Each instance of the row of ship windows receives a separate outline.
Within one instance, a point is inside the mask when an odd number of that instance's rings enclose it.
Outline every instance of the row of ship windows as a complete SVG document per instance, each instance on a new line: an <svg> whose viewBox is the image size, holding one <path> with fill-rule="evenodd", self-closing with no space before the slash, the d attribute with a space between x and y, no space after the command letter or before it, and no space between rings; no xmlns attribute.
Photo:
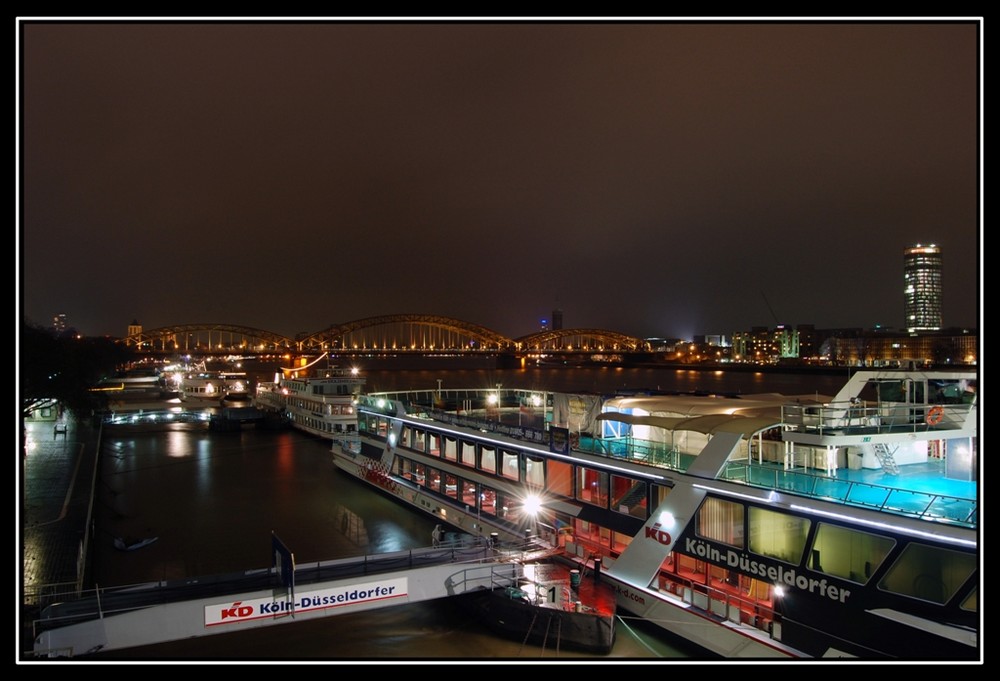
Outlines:
<svg viewBox="0 0 1000 681"><path fill-rule="evenodd" d="M355 414L355 407L351 404L343 404L331 403L303 398L294 397L289 399L289 406L307 410L328 415L341 416L351 416Z"/></svg>
<svg viewBox="0 0 1000 681"><path fill-rule="evenodd" d="M332 423L322 419L303 416L296 413L294 416L295 422L316 431L331 433L346 433L351 434L357 431L355 423Z"/></svg>
<svg viewBox="0 0 1000 681"><path fill-rule="evenodd" d="M521 452L461 440L404 426L397 446L428 454L473 469L517 482L567 498L577 500L642 518L646 518L647 494L647 483L632 478L610 474L602 470L534 456ZM360 429L385 440L388 436L388 419L369 415L358 422Z"/></svg>
<svg viewBox="0 0 1000 681"><path fill-rule="evenodd" d="M695 534L699 537L791 565L803 565L812 571L860 584L867 584L888 560L897 543L896 539L880 534L860 531L819 521L811 538L812 521L808 518L709 496L702 504L696 517ZM949 603L975 573L978 559L972 554L912 541L906 544L878 582L878 589L940 604ZM963 609L975 611L977 607L977 593L975 589L960 603Z"/></svg>
<svg viewBox="0 0 1000 681"><path fill-rule="evenodd" d="M525 475L524 481L529 489L544 489L547 495L556 498L571 499L646 520L647 514L649 485L644 482L580 466L554 461L526 460L524 471L534 470L536 475ZM427 489L462 501L474 507L477 499L476 483L412 460L402 455L395 458L395 473ZM518 481L519 460L515 455L504 460L505 465L499 470L490 463L477 469L500 478ZM665 496L667 489L654 485L660 499ZM506 502L500 505L512 507ZM518 508L522 502L516 501ZM546 476L546 467L550 470Z"/></svg>

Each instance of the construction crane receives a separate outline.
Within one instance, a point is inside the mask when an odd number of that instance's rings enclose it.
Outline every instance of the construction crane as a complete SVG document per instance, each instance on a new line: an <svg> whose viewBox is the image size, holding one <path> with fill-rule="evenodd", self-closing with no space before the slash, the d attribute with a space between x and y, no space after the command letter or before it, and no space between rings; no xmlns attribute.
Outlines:
<svg viewBox="0 0 1000 681"><path fill-rule="evenodd" d="M760 290L761 294L775 322L775 326L781 326L781 323L777 317L763 290Z"/></svg>

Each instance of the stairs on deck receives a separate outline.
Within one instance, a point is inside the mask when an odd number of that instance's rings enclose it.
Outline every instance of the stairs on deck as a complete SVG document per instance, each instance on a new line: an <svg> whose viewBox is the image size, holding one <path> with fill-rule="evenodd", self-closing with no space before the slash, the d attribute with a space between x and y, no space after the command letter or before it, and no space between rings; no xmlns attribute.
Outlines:
<svg viewBox="0 0 1000 681"><path fill-rule="evenodd" d="M884 471L891 474L899 474L899 468L894 459L893 453L885 443L873 443L872 447L874 454L879 461Z"/></svg>

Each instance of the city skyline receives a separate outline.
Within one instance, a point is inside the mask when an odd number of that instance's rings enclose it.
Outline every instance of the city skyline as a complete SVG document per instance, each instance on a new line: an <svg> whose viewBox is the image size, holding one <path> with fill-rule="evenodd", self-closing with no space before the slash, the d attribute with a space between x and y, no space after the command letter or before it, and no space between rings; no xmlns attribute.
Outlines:
<svg viewBox="0 0 1000 681"><path fill-rule="evenodd" d="M477 323L515 337L533 332L554 309L563 309L565 328L606 328L641 337L687 337L780 324L838 328L905 327L901 251L915 242L933 242L942 248L942 326L981 328L981 36L977 19L922 22L663 21L597 22L141 22L21 20L20 24L18 305L21 318L41 325L61 313L84 334L120 336L133 318L148 328L199 322L240 324L290 335L389 313L436 314Z"/></svg>

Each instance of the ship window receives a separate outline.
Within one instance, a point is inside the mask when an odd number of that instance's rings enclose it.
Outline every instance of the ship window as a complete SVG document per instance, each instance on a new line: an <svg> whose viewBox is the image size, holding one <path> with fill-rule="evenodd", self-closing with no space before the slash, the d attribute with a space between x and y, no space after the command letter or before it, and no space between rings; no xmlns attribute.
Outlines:
<svg viewBox="0 0 1000 681"><path fill-rule="evenodd" d="M742 503L710 497L705 499L700 508L696 517L696 534L701 537L726 544L740 549L744 548L744 519L745 509Z"/></svg>
<svg viewBox="0 0 1000 681"><path fill-rule="evenodd" d="M461 500L466 504L475 508L477 503L476 484L469 481L463 480L461 481L462 491L462 496Z"/></svg>
<svg viewBox="0 0 1000 681"><path fill-rule="evenodd" d="M643 519L647 518L647 482L616 475L611 475L611 507L619 512Z"/></svg>
<svg viewBox="0 0 1000 681"><path fill-rule="evenodd" d="M965 402L971 402L977 387L977 381L963 379L959 380L929 380L929 403L958 404Z"/></svg>
<svg viewBox="0 0 1000 681"><path fill-rule="evenodd" d="M963 610L974 612L978 612L978 587L972 589L972 591L962 602L960 607Z"/></svg>
<svg viewBox="0 0 1000 681"><path fill-rule="evenodd" d="M418 451L425 451L425 446L426 436L425 432L419 430L415 430L412 442L412 448Z"/></svg>
<svg viewBox="0 0 1000 681"><path fill-rule="evenodd" d="M502 467L500 472L503 477L514 480L519 480L518 454L512 452L501 450L501 459Z"/></svg>
<svg viewBox="0 0 1000 681"><path fill-rule="evenodd" d="M484 486L480 496L480 509L482 513L490 515L497 515L496 508L496 494L495 490Z"/></svg>
<svg viewBox="0 0 1000 681"><path fill-rule="evenodd" d="M363 430L375 436L378 432L378 417L370 414L359 420L359 424Z"/></svg>
<svg viewBox="0 0 1000 681"><path fill-rule="evenodd" d="M612 543L611 547L612 551L618 552L619 554L625 550L634 538L630 534L615 531L616 532L612 532Z"/></svg>
<svg viewBox="0 0 1000 681"><path fill-rule="evenodd" d="M413 466L412 477L413 481L419 485L423 486L426 480L425 469L423 465L418 463L414 463Z"/></svg>
<svg viewBox="0 0 1000 681"><path fill-rule="evenodd" d="M394 464L395 472L401 477L405 479L412 479L411 462L410 460L403 457L396 457Z"/></svg>
<svg viewBox="0 0 1000 681"><path fill-rule="evenodd" d="M400 445L406 447L411 447L412 437L412 429L408 426L404 426L401 432Z"/></svg>
<svg viewBox="0 0 1000 681"><path fill-rule="evenodd" d="M607 509L608 499L608 473L588 468L582 467L577 467L577 499Z"/></svg>
<svg viewBox="0 0 1000 681"><path fill-rule="evenodd" d="M441 472L436 469L431 467L427 467L426 472L426 479L425 486L429 489L436 492L440 492L442 480Z"/></svg>
<svg viewBox="0 0 1000 681"><path fill-rule="evenodd" d="M486 447L481 447L480 464L480 468L485 471L492 473L496 473L496 453L494 448Z"/></svg>
<svg viewBox="0 0 1000 681"><path fill-rule="evenodd" d="M572 487L572 474L573 468L572 464L553 459L549 459L546 464L546 472L545 489L550 494L559 495L566 498L572 498L573 494Z"/></svg>
<svg viewBox="0 0 1000 681"><path fill-rule="evenodd" d="M444 445L443 458L453 461L457 461L457 451L459 443L455 438L444 438Z"/></svg>
<svg viewBox="0 0 1000 681"><path fill-rule="evenodd" d="M664 501L672 489L671 487L655 484L653 486L653 504L652 508L655 509Z"/></svg>
<svg viewBox="0 0 1000 681"><path fill-rule="evenodd" d="M976 556L972 554L912 542L905 547L899 558L895 561L879 584L880 589L927 601L943 604L949 601L974 573L976 569Z"/></svg>
<svg viewBox="0 0 1000 681"><path fill-rule="evenodd" d="M525 483L538 488L544 488L545 484L545 464L543 459L529 456L525 456Z"/></svg>
<svg viewBox="0 0 1000 681"><path fill-rule="evenodd" d="M880 566L896 542L891 538L819 522L808 560L807 567L818 572L864 584Z"/></svg>
<svg viewBox="0 0 1000 681"><path fill-rule="evenodd" d="M800 564L806 545L806 541L811 522L807 519L752 506L749 510L749 549L756 554L795 564Z"/></svg>
<svg viewBox="0 0 1000 681"><path fill-rule="evenodd" d="M441 440L441 436L430 432L428 442L428 447L427 453L440 457Z"/></svg>
<svg viewBox="0 0 1000 681"><path fill-rule="evenodd" d="M476 459L475 445L468 442L463 442L461 453L461 463L467 466L474 468Z"/></svg>
<svg viewBox="0 0 1000 681"><path fill-rule="evenodd" d="M509 514L511 514L513 508L517 506L518 502L516 498L498 490L496 493L496 509L495 514L500 518L507 518Z"/></svg>
<svg viewBox="0 0 1000 681"><path fill-rule="evenodd" d="M445 474L444 479L444 491L447 496L457 499L458 497L458 481L455 475Z"/></svg>

